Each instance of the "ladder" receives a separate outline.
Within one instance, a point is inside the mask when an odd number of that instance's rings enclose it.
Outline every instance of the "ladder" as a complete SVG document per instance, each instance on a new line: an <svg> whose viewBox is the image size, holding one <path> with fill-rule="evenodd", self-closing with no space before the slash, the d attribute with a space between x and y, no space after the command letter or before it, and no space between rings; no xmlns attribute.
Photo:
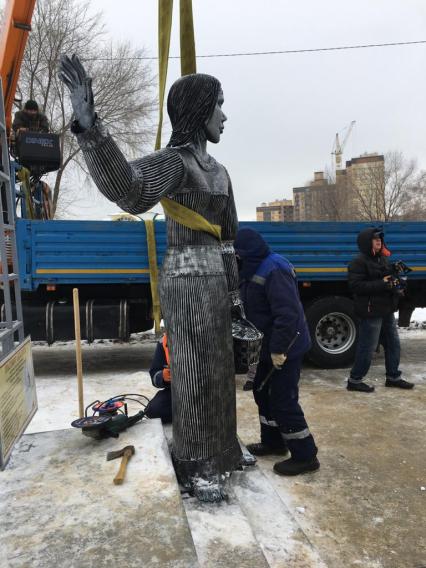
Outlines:
<svg viewBox="0 0 426 568"><path fill-rule="evenodd" d="M0 362L15 349L15 340L19 346L24 340L24 334L18 260L15 227L14 180L10 180L10 168L3 93L3 89L0 80L0 133L1 155L0 185L0 285L3 298L3 304L1 308L0 329ZM15 310L11 303L14 298Z"/></svg>

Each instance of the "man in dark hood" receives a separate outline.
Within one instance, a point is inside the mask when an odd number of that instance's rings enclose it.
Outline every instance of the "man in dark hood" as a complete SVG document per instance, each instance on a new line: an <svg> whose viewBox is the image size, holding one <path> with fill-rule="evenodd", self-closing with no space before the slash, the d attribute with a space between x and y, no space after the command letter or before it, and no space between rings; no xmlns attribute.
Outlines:
<svg viewBox="0 0 426 568"><path fill-rule="evenodd" d="M363 381L369 370L373 354L379 342L383 345L385 353L386 379L385 386L406 389L411 389L414 385L402 379L399 368L400 356L400 344L395 319L393 314L398 308L398 295L393 285L390 265L387 259L390 254L384 243L384 234L380 228L375 227L365 229L359 233L357 240L360 253L350 264L348 268L348 280L349 288L354 297L355 311L359 319L359 335L355 361L348 380L347 390L363 392L373 392L374 388Z"/></svg>
<svg viewBox="0 0 426 568"><path fill-rule="evenodd" d="M259 412L261 442L247 445L248 450L255 455L283 455L290 449L291 458L274 464L274 472L283 475L294 475L318 469L320 464L316 456L317 448L298 401L298 385L303 356L309 349L311 345L310 337L299 295L295 272L291 264L283 257L271 251L261 235L252 229L244 228L239 230L234 245L240 265L240 292L248 318L264 335L261 354L254 381L253 393Z"/></svg>

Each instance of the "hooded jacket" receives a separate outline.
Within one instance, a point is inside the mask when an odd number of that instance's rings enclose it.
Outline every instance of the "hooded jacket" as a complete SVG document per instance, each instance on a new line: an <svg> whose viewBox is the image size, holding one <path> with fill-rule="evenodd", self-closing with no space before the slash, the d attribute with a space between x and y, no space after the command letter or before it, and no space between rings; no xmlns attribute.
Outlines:
<svg viewBox="0 0 426 568"><path fill-rule="evenodd" d="M383 317L390 314L398 309L398 297L393 291L391 285L383 280L384 277L391 274L391 269L386 257L380 253L374 254L372 250L372 240L374 235L377 234L381 237L383 245L383 234L379 228L367 228L360 232L357 239L357 242L360 253L349 265L348 270L348 280L349 288L354 297L355 309L356 315L361 318Z"/></svg>
<svg viewBox="0 0 426 568"><path fill-rule="evenodd" d="M284 353L291 359L302 355L308 351L311 345L310 336L299 295L296 276L293 266L283 257L271 251L261 235L251 228L239 229L234 245L236 253L240 260L240 294L243 301L248 319L260 330L264 333L261 356L262 360L270 359L270 353ZM293 345L289 348L298 331L299 335Z"/></svg>

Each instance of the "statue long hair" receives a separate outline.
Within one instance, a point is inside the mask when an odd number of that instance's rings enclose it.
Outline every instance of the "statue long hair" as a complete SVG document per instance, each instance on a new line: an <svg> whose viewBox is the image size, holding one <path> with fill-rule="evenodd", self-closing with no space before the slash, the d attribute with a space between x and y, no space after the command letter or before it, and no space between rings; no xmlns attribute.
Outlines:
<svg viewBox="0 0 426 568"><path fill-rule="evenodd" d="M215 77L205 74L197 74L199 73L184 76L177 80L170 89L167 101L167 109L171 122L173 131L168 146L170 147L181 146L198 139L204 135L204 126L211 116L216 105L221 88L221 84Z"/></svg>

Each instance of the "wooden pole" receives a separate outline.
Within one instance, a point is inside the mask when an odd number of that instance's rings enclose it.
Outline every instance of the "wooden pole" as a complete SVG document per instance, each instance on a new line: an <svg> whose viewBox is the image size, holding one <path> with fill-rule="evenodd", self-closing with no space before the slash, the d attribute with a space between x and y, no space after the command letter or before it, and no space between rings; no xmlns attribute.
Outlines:
<svg viewBox="0 0 426 568"><path fill-rule="evenodd" d="M78 388L79 417L82 418L84 417L84 407L83 384L82 362L81 343L80 311L79 298L79 292L77 288L73 288L74 323L75 327L76 349L77 382Z"/></svg>

